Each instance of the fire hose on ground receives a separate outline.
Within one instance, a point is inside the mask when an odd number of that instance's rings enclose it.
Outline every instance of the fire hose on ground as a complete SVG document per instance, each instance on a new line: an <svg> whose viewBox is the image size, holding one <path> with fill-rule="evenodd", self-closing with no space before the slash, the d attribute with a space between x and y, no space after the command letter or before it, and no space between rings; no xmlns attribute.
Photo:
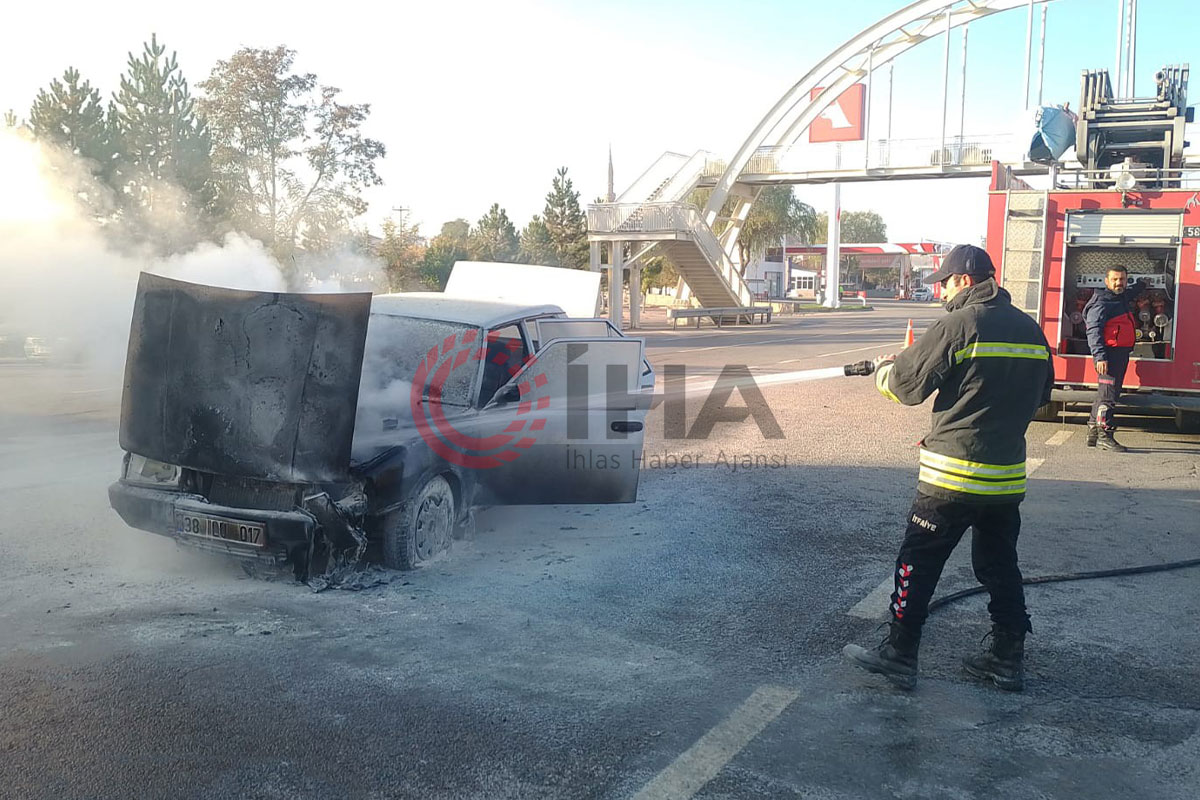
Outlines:
<svg viewBox="0 0 1200 800"><path fill-rule="evenodd" d="M1023 578L1022 585L1033 585L1153 573L1200 566L1200 558L1115 569L1056 574ZM931 613L937 609L962 599L986 592L986 586L977 586L955 592L934 600L929 604L928 611ZM875 372L874 361L865 360L843 366L845 376L870 376Z"/></svg>

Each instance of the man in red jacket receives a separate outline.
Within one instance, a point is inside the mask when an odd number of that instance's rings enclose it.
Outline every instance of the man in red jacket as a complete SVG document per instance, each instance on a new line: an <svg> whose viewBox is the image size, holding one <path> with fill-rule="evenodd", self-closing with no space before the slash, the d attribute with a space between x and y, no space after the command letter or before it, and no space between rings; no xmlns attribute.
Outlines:
<svg viewBox="0 0 1200 800"><path fill-rule="evenodd" d="M1140 281L1127 288L1128 276L1126 266L1116 265L1107 270L1105 288L1097 291L1085 306L1084 315L1088 342L1098 376L1098 392L1089 419L1089 428L1086 445L1117 452L1126 452L1127 448L1117 442L1112 435L1116 428L1115 411L1134 342L1136 324L1129 304L1147 287Z"/></svg>

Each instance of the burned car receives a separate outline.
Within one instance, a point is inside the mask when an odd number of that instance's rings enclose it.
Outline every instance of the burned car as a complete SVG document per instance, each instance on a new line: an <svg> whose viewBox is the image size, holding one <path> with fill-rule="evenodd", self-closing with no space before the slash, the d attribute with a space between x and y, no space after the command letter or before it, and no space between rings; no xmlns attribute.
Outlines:
<svg viewBox="0 0 1200 800"><path fill-rule="evenodd" d="M485 505L632 502L636 497L644 420L655 379L640 339L624 337L604 319L567 318L559 305L526 305L426 293L384 295L267 293L218 288L142 274L130 331L119 439L125 452L120 479L109 488L110 504L128 524L193 546L257 561L292 564L301 580L373 553L389 568L412 568L448 549L454 533L473 524L473 510Z"/></svg>

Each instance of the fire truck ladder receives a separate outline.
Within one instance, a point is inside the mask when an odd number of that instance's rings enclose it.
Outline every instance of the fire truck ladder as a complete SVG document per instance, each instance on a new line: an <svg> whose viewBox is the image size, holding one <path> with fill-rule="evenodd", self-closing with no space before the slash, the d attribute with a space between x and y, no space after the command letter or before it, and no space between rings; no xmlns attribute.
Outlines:
<svg viewBox="0 0 1200 800"><path fill-rule="evenodd" d="M1191 110L1187 106L1188 65L1166 65L1155 74L1156 92L1152 97L1116 98L1107 70L1089 70L1082 73L1080 106L1076 137L1079 158L1091 179L1091 188L1105 188L1113 183L1107 172L1115 166L1127 161L1130 169L1140 171L1143 188L1178 188L1179 182L1166 177L1181 167L1183 160L1185 124L1191 121ZM1146 175L1147 170L1160 174L1162 180Z"/></svg>
<svg viewBox="0 0 1200 800"><path fill-rule="evenodd" d="M1008 190L1006 197L1006 209L1001 276L1003 287L1011 293L1013 305L1031 316L1040 324L1042 320L1041 303L1044 275L1048 202L1048 191Z"/></svg>

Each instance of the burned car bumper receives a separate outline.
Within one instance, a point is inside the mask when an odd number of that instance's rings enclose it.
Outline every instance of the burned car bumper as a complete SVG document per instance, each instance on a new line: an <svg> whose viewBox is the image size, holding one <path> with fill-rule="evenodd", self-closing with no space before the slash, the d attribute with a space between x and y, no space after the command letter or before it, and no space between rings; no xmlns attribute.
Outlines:
<svg viewBox="0 0 1200 800"><path fill-rule="evenodd" d="M169 537L183 544L200 549L279 564L300 551L306 553L311 545L316 522L312 516L299 511L283 511L224 506L211 503L200 495L136 485L125 481L116 481L108 489L110 505L129 526ZM226 536L235 536L240 527L245 543ZM203 522L203 530L187 531L197 522Z"/></svg>

